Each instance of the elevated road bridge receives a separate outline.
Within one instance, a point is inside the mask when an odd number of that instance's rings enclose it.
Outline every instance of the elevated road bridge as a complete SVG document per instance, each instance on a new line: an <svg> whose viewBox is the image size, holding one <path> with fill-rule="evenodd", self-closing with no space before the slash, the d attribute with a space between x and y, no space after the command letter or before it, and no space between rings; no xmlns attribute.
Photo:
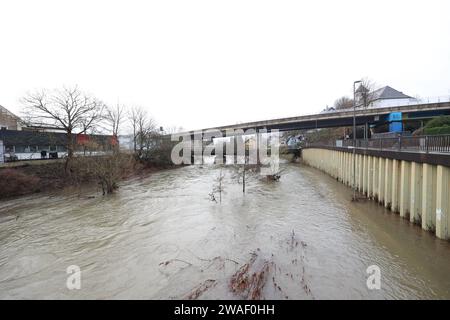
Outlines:
<svg viewBox="0 0 450 320"><path fill-rule="evenodd" d="M340 111L328 112L317 114L275 119L235 124L211 128L207 128L197 131L213 130L220 130L225 134L226 130L251 129L260 130L265 129L270 130L277 129L281 131L300 130L324 128L352 126L354 113L352 108ZM402 112L402 122L416 120L425 120L442 115L450 115L450 102L443 102L441 103L431 103L412 105L378 108L356 109L355 117L357 126L388 123L388 114ZM194 134L195 131L190 131L185 134Z"/></svg>

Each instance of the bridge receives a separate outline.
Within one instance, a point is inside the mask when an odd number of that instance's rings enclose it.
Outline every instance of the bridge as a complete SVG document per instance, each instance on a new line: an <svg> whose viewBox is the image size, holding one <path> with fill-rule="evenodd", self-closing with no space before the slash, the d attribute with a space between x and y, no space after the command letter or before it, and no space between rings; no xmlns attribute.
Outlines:
<svg viewBox="0 0 450 320"><path fill-rule="evenodd" d="M224 133L228 130L236 130L240 129L245 130L250 129L254 129L258 131L263 129L272 130L277 129L280 131L301 130L322 128L341 127L352 126L354 113L352 109L346 109L341 111L329 112L317 114L267 120L243 123L216 127L186 132L185 134L193 134L198 131L215 130L219 130ZM428 103L380 108L357 108L355 116L357 126L388 123L388 115L395 112L401 112L403 116L401 121L405 122L410 121L419 121L442 115L450 115L450 102Z"/></svg>

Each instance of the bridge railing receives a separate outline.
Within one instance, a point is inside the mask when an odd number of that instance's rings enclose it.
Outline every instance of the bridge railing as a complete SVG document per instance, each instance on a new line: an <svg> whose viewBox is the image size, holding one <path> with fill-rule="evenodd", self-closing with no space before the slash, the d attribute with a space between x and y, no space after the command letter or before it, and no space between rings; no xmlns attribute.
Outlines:
<svg viewBox="0 0 450 320"><path fill-rule="evenodd" d="M388 137L369 139L360 139L356 140L355 148L366 149L398 151L411 152L434 153L450 153L450 135L433 135L411 136L401 136L395 137ZM304 144L307 147L334 146L353 147L353 139L336 142L318 143L313 144L309 143Z"/></svg>

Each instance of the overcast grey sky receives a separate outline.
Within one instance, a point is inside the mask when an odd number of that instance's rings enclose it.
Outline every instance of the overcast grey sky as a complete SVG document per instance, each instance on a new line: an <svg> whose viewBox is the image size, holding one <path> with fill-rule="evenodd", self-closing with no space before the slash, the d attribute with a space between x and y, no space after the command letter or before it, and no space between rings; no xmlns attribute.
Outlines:
<svg viewBox="0 0 450 320"><path fill-rule="evenodd" d="M144 106L162 126L176 125L191 129L249 121L300 115L318 112L341 95L352 95L352 81L368 76L380 86L389 85L409 95L431 96L450 95L450 1L393 1L266 1L262 0L192 1L183 0L145 1L42 1L0 1L0 104L20 114L19 99L29 90L75 84L108 103L119 103Z"/></svg>

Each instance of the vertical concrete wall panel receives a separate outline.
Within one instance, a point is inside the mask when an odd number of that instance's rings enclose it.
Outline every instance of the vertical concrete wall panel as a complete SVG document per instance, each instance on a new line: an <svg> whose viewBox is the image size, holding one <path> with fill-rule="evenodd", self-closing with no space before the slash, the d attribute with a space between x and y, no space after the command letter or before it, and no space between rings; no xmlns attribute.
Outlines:
<svg viewBox="0 0 450 320"><path fill-rule="evenodd" d="M372 164L373 162L372 179L373 184L372 187L372 198L377 201L378 201L379 195L378 183L379 175L379 158L377 157L373 157Z"/></svg>
<svg viewBox="0 0 450 320"><path fill-rule="evenodd" d="M394 162L390 159L386 159L385 162L385 183L384 192L385 190L384 197L384 203L385 207L390 209L392 204L392 162Z"/></svg>
<svg viewBox="0 0 450 320"><path fill-rule="evenodd" d="M368 164L367 162L368 158L365 154L363 157L363 178L362 176L363 181L362 186L363 184L362 190L363 194L367 194L367 188L368 180L367 182L368 174Z"/></svg>
<svg viewBox="0 0 450 320"><path fill-rule="evenodd" d="M395 212L395 213L399 212L400 194L400 161L395 159L392 162L392 190L391 188L392 196L392 200L391 211Z"/></svg>
<svg viewBox="0 0 450 320"><path fill-rule="evenodd" d="M443 239L448 239L449 235L448 230L449 223L450 195L450 182L449 178L450 176L450 172L449 168L439 165L437 168L437 175L436 198L436 237Z"/></svg>
<svg viewBox="0 0 450 320"><path fill-rule="evenodd" d="M381 157L379 159L379 163L378 182L378 201L379 203L384 205L384 199L385 175L385 159Z"/></svg>
<svg viewBox="0 0 450 320"><path fill-rule="evenodd" d="M409 218L410 210L410 198L411 170L411 166L410 162L406 161L401 161L400 187L400 216L405 218Z"/></svg>
<svg viewBox="0 0 450 320"><path fill-rule="evenodd" d="M428 164L423 164L423 173L422 196L422 229L435 231L435 223L436 201L436 184L437 186L436 175L437 171L435 166Z"/></svg>
<svg viewBox="0 0 450 320"><path fill-rule="evenodd" d="M422 197L422 164L414 162L411 165L411 178L410 189L411 187L410 194L411 192L410 201L410 221L414 223L421 224Z"/></svg>

